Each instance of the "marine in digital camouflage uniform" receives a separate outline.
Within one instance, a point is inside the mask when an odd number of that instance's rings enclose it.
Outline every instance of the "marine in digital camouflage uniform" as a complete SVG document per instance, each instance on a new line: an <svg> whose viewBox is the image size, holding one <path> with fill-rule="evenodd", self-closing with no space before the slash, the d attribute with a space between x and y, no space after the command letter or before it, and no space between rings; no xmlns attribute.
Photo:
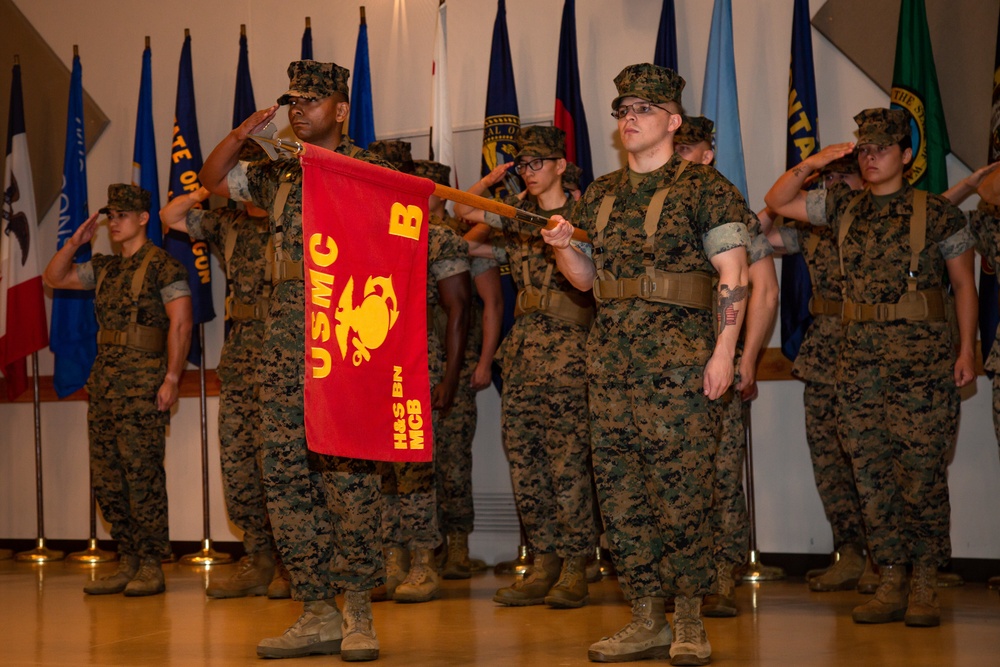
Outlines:
<svg viewBox="0 0 1000 667"><path fill-rule="evenodd" d="M677 664L706 664L712 652L700 618L701 597L709 592L713 572L710 517L717 446L724 415L721 397L734 379L733 356L746 305L748 230L753 214L735 187L710 166L687 163L673 150L673 135L681 124L680 101L684 80L671 70L646 63L627 67L614 79L619 96L611 103L630 166L599 178L589 187L574 212L573 220L593 241L593 260L569 244L570 227L564 220L543 236L556 247L560 269L580 288L593 282L599 308L586 345L592 451L600 504L620 584L632 607L632 620L624 629L590 646L589 659L604 662L669 656ZM674 633L664 618L666 597L675 598ZM713 303L720 311L718 323L713 315ZM719 288L711 287L718 274Z"/></svg>
<svg viewBox="0 0 1000 667"><path fill-rule="evenodd" d="M99 211L108 216L111 241L122 244L122 255L95 254L90 261L74 265L71 260L79 246L90 242L96 228L97 213L81 226L47 266L44 279L52 288L95 289L95 309L99 326L98 352L86 386L89 396L88 425L92 479L97 500L105 519L111 524L111 537L117 541L120 561L116 572L84 587L89 594L153 595L165 590L160 558L170 552L167 492L164 466L165 430L170 418L169 409L177 399L179 378L186 363L192 319L187 272L181 263L146 238L150 200L149 192L129 184L113 184L108 187L108 205ZM143 274L137 294L133 283L139 271Z"/></svg>
<svg viewBox="0 0 1000 667"><path fill-rule="evenodd" d="M380 531L381 485L375 462L316 454L308 449L305 438L303 393L305 370L305 287L302 275L302 167L296 158L246 163L237 159L249 135L258 133L275 115L278 105L254 113L222 141L209 156L200 175L203 185L216 194L251 203L268 212L275 257L272 272L273 290L268 311L258 374L262 412L262 442L261 465L271 524L281 557L291 575L293 599L305 601L304 615L281 636L260 641L257 654L266 657L289 657L319 653L338 653L347 661L377 659L379 648L371 617L370 591L384 579ZM342 130L349 111L347 82L349 71L332 63L299 60L289 65L290 90L277 99L279 105L289 104L288 119L298 138L339 153L389 168L388 164L354 145ZM345 608L342 617L333 598L343 591Z"/></svg>
<svg viewBox="0 0 1000 667"><path fill-rule="evenodd" d="M805 212L812 224L829 224L839 244L844 276L844 339L836 369L839 434L852 459L869 546L880 571L880 583L873 600L853 610L855 623L878 623L900 620L915 626L938 625L941 619L936 594L936 569L950 557L948 489L945 481L947 453L955 442L959 404L958 388L974 380L973 351L977 308L972 258L973 238L960 211L939 195L926 194L926 206L919 203L918 193L903 180L904 169L912 157L909 113L901 109L868 109L854 117L859 126L858 160L869 188L859 195L842 183L810 195L795 191L808 173L852 149L850 144L827 147L781 177L769 193L767 202L782 214L798 217ZM960 340L953 340L944 296L946 271L955 294ZM907 596L905 568L914 565Z"/></svg>

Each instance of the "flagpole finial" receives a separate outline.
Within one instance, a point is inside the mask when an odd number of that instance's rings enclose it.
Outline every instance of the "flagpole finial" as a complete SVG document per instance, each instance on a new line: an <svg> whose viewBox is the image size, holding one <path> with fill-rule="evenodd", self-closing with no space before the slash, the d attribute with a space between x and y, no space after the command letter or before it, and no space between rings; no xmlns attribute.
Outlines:
<svg viewBox="0 0 1000 667"><path fill-rule="evenodd" d="M20 63L18 54L14 54L14 64L15 66L19 66Z"/></svg>
<svg viewBox="0 0 1000 667"><path fill-rule="evenodd" d="M74 44L73 47L73 56L78 58L79 54L79 49L78 45Z"/></svg>
<svg viewBox="0 0 1000 667"><path fill-rule="evenodd" d="M186 28L184 30L185 39L186 38L190 37L190 29Z"/></svg>
<svg viewBox="0 0 1000 667"><path fill-rule="evenodd" d="M305 18L305 27L307 28L311 28L311 17L307 16Z"/></svg>
<svg viewBox="0 0 1000 667"><path fill-rule="evenodd" d="M366 21L365 6L360 6L360 19L361 25L366 25Z"/></svg>
<svg viewBox="0 0 1000 667"><path fill-rule="evenodd" d="M241 24L240 27L240 33L241 37L245 37L246 35L246 28L245 24Z"/></svg>
<svg viewBox="0 0 1000 667"><path fill-rule="evenodd" d="M146 35L148 36L145 36L145 48L148 49L150 48L150 36Z"/></svg>

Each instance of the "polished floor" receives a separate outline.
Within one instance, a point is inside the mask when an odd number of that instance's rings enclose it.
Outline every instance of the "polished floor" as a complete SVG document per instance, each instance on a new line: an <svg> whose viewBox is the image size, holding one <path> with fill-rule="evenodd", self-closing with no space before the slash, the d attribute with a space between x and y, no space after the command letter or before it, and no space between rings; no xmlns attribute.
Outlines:
<svg viewBox="0 0 1000 667"><path fill-rule="evenodd" d="M282 632L301 613L300 603L262 599L207 600L204 594L208 573L204 568L167 564L167 594L146 598L83 595L81 588L88 579L114 568L114 564L94 566L57 562L38 565L0 560L0 664L22 666L142 665L209 666L263 665L254 655L257 639ZM740 586L737 590L741 613L736 619L705 619L716 665L813 666L843 665L964 667L1000 665L1000 595L979 583L942 591L943 625L932 629L905 628L901 623L863 627L850 622L850 611L863 597L854 593L810 593L800 579ZM630 615L614 578L591 586L591 605L578 610L555 610L544 607L502 608L491 601L495 589L509 580L487 573L467 581L445 582L443 599L419 605L376 603L374 616L381 644L380 666L471 665L535 666L586 665L588 644L626 624ZM296 659L293 665L340 664L336 655ZM220 566L212 574L224 574L233 566Z"/></svg>

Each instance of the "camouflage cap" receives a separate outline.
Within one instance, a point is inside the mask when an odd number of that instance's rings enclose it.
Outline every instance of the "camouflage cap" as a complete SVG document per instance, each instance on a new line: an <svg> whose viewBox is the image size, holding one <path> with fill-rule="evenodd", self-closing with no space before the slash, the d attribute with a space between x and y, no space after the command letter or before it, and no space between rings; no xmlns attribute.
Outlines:
<svg viewBox="0 0 1000 667"><path fill-rule="evenodd" d="M98 211L102 214L108 214L110 210L145 212L149 212L151 205L151 196L150 192L138 186L122 183L108 185L108 204Z"/></svg>
<svg viewBox="0 0 1000 667"><path fill-rule="evenodd" d="M852 152L831 162L819 170L820 175L831 174L860 174L860 167L858 161L857 153Z"/></svg>
<svg viewBox="0 0 1000 667"><path fill-rule="evenodd" d="M289 90L278 98L277 103L281 105L288 104L291 97L299 97L316 100L325 98L339 92L349 99L348 79L350 74L348 70L333 63L324 63L311 60L301 60L290 63L287 70L290 81Z"/></svg>
<svg viewBox="0 0 1000 667"><path fill-rule="evenodd" d="M636 97L653 103L660 104L674 101L680 104L682 91L685 85L685 80L673 70L648 63L629 65L615 77L614 81L619 95L612 102L612 110L616 110L624 97Z"/></svg>
<svg viewBox="0 0 1000 667"><path fill-rule="evenodd" d="M532 156L541 157L556 156L563 157L565 153L565 132L561 129L554 126L527 126L519 129L516 138L518 149L515 159L524 156Z"/></svg>
<svg viewBox="0 0 1000 667"><path fill-rule="evenodd" d="M413 173L417 176L429 179L440 185L451 186L450 177L451 167L434 161L426 160L415 160L414 163L415 168Z"/></svg>
<svg viewBox="0 0 1000 667"><path fill-rule="evenodd" d="M410 174L414 173L415 167L411 152L411 146L410 142L399 140L378 140L371 143L367 148L368 151L390 163L401 172Z"/></svg>
<svg viewBox="0 0 1000 667"><path fill-rule="evenodd" d="M674 145L693 145L703 142L707 142L711 147L713 140L714 122L703 116L689 117L685 115L683 123L674 135Z"/></svg>
<svg viewBox="0 0 1000 667"><path fill-rule="evenodd" d="M580 180L582 176L582 168L576 164L568 161L566 167L562 175L562 183L564 188L572 190L580 189Z"/></svg>
<svg viewBox="0 0 1000 667"><path fill-rule="evenodd" d="M884 146L898 143L911 134L910 122L911 118L910 114L907 110L899 108L871 108L858 113L854 118L859 127L857 145L872 144Z"/></svg>

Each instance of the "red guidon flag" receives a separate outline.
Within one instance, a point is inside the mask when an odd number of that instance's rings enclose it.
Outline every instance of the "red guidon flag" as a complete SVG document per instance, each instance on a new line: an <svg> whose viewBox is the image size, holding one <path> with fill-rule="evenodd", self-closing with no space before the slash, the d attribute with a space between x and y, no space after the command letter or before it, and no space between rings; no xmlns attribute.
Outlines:
<svg viewBox="0 0 1000 667"><path fill-rule="evenodd" d="M303 157L303 229L306 299L306 334L305 423L308 448L323 454L386 461L432 461L431 404L428 365L426 297L428 198L435 188L433 182L352 159L309 144Z"/></svg>

